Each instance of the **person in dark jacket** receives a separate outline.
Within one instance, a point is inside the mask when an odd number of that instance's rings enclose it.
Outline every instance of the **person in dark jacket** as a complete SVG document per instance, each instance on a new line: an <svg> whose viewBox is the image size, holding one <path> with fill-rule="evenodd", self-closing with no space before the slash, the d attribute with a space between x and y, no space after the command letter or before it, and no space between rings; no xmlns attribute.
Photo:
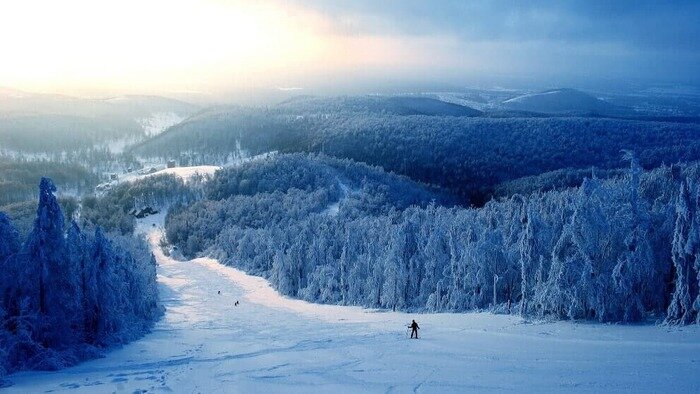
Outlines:
<svg viewBox="0 0 700 394"><path fill-rule="evenodd" d="M408 327L412 329L411 334L411 338L414 338L414 334L415 334L415 338L418 339L418 329L420 329L420 328L414 319L412 322L410 326Z"/></svg>

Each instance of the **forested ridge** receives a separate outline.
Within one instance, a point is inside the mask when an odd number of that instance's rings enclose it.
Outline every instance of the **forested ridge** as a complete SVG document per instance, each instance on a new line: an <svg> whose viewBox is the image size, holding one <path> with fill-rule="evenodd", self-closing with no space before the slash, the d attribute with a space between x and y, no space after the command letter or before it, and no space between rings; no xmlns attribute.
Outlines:
<svg viewBox="0 0 700 394"><path fill-rule="evenodd" d="M43 176L52 178L66 190L75 194L79 194L91 192L101 179L99 175L82 165L69 162L59 162L48 160L21 160L0 156L0 207L8 204L26 201L35 195L36 182Z"/></svg>
<svg viewBox="0 0 700 394"><path fill-rule="evenodd" d="M380 205L372 204L378 196L390 196L394 182L386 182L384 193L369 187L341 201L335 214L327 213L335 197L332 184L320 184L311 178L298 177L293 167L314 168L300 163L330 158L279 156L258 166L273 167L275 183L261 186L250 184L240 193L240 183L233 182L251 169L231 169L216 176L207 199L171 212L166 220L167 237L189 256L209 253L223 262L268 278L281 293L315 302L420 311L468 311L488 308L527 316L629 322L653 319L676 323L696 322L700 308L698 289L700 262L695 256L700 232L698 165L666 166L645 173L634 155L627 154L628 169L620 176L605 180L588 177L581 187L522 195L488 203L482 208L445 207L433 203L409 205L389 197ZM288 182L296 182L296 187L288 188Z"/></svg>
<svg viewBox="0 0 700 394"><path fill-rule="evenodd" d="M447 205L453 204L454 200L450 195L418 183L404 177L386 173L381 169L354 162L322 156L310 156L302 154L291 154L274 156L218 171L212 180L204 185L204 199L189 205L175 206L167 217L169 239L182 247L186 254L192 255L215 243L216 234L224 228L234 225L255 228L264 227L275 222L278 226L285 226L310 215L335 216L341 214L343 218L385 213L393 209L405 209L411 206L425 206L435 202ZM193 226L203 229L203 233L190 234L187 230ZM185 232L181 233L176 228L180 228Z"/></svg>
<svg viewBox="0 0 700 394"><path fill-rule="evenodd" d="M114 139L140 136L143 132L139 124L133 121L118 119L105 120L74 116L58 115L24 115L22 116L0 117L0 146L4 149L35 153L72 151L80 149L87 149Z"/></svg>
<svg viewBox="0 0 700 394"><path fill-rule="evenodd" d="M288 152L315 152L379 166L389 171L407 175L416 180L449 188L465 202L481 205L490 199L497 185L511 180L566 168L587 169L593 166L603 169L620 168L619 152L623 149L633 150L642 166L647 169L666 164L700 159L700 125L692 123L655 122L599 118L500 118L433 116L362 112L295 112L284 108L219 110L201 114L171 128L161 135L134 148L135 153L167 158L196 157L204 162L225 161L232 152L254 155L271 151Z"/></svg>

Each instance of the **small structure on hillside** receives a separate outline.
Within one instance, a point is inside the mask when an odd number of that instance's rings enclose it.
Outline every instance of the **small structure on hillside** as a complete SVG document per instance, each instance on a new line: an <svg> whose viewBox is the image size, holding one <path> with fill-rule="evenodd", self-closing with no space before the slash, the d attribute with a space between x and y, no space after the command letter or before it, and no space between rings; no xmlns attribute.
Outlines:
<svg viewBox="0 0 700 394"><path fill-rule="evenodd" d="M167 164L167 168L172 168L176 167L176 161L174 160L168 160Z"/></svg>
<svg viewBox="0 0 700 394"><path fill-rule="evenodd" d="M159 211L152 208L152 207L148 206L142 209L135 209L137 208L132 209L129 213L139 219L141 219L151 215L157 214Z"/></svg>

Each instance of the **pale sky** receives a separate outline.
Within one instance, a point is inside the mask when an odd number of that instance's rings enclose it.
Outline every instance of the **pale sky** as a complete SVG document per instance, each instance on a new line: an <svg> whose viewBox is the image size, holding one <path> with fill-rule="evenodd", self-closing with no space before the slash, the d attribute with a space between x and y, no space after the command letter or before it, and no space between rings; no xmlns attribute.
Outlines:
<svg viewBox="0 0 700 394"><path fill-rule="evenodd" d="M621 79L697 83L700 64L700 1L659 2L655 1L480 1L354 0L348 1L294 0L247 1L238 0L10 0L0 2L0 86L36 91L69 93L85 91L156 92L231 92L255 89L335 87L340 91L354 87L368 90L384 82L451 83L457 85L482 79L562 80Z"/></svg>

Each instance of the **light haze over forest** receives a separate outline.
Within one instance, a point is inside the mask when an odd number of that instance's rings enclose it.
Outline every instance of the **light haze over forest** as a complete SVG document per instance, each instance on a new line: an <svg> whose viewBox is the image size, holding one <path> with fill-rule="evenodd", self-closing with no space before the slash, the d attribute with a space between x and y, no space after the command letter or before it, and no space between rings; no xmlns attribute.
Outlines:
<svg viewBox="0 0 700 394"><path fill-rule="evenodd" d="M463 86L537 88L572 86L580 88L623 87L652 84L697 85L700 50L699 2L692 1L542 1L520 2L498 1L323 1L313 0L261 1L208 0L146 1L33 0L0 4L0 34L3 38L3 60L0 66L0 86L36 92L95 96L126 93L157 94L196 101L249 102L293 94L337 94L388 93L431 88L455 89Z"/></svg>

